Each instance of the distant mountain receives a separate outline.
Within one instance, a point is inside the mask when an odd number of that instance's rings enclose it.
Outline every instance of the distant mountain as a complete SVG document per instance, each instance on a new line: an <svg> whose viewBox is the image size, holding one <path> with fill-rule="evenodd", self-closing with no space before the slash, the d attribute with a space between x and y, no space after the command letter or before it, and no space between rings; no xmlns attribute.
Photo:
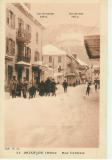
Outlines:
<svg viewBox="0 0 112 160"><path fill-rule="evenodd" d="M84 44L84 36L89 35L98 35L99 33L99 29L96 27L92 27L84 26L73 24L59 24L61 25L50 26L45 29L44 34L44 45L48 44L52 44L59 48L60 48L64 50L68 53L73 54L77 54L78 58L82 60L87 63L89 63L89 61Z"/></svg>

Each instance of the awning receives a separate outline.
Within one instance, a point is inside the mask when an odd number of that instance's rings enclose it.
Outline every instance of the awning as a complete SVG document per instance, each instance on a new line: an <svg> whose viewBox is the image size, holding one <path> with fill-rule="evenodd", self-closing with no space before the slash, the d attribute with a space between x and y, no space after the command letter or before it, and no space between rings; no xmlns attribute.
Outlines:
<svg viewBox="0 0 112 160"><path fill-rule="evenodd" d="M53 71L53 69L52 68L47 66L48 65L41 65L40 68L42 71Z"/></svg>
<svg viewBox="0 0 112 160"><path fill-rule="evenodd" d="M34 63L33 62L32 67L35 67L36 69L36 67L42 70L43 71L49 71L47 70L52 71L54 70L46 65L42 64L42 61L39 61Z"/></svg>
<svg viewBox="0 0 112 160"><path fill-rule="evenodd" d="M22 61L20 61L15 64L20 65L30 66L32 64Z"/></svg>
<svg viewBox="0 0 112 160"><path fill-rule="evenodd" d="M68 73L64 76L76 76L76 74L74 73Z"/></svg>

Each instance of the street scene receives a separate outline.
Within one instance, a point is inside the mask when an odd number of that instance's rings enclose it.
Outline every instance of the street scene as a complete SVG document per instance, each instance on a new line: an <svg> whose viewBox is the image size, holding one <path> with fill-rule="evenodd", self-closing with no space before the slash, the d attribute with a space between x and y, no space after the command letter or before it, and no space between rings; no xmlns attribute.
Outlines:
<svg viewBox="0 0 112 160"><path fill-rule="evenodd" d="M36 148L60 147L58 148L89 147L93 148L99 146L99 110L100 108L99 104L100 90L100 36L99 27L100 19L98 15L99 5L95 4L88 4L84 5L76 4L49 4L11 3L6 4L6 43L5 66L5 84L4 88L5 92L5 145L8 147L32 147Z"/></svg>

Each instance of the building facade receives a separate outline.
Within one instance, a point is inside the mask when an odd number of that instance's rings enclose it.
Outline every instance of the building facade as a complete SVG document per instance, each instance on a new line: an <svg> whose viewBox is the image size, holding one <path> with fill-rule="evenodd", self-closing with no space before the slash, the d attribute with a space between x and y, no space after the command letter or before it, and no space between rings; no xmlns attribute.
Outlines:
<svg viewBox="0 0 112 160"><path fill-rule="evenodd" d="M84 62L79 59L78 58L76 54L74 55L72 54L73 55L68 54L70 55L67 55L67 64L66 77L69 85L71 85L71 86L83 83L87 80L86 72L88 69L88 65Z"/></svg>
<svg viewBox="0 0 112 160"><path fill-rule="evenodd" d="M63 82L66 70L66 52L65 52L50 44L51 45L47 45L43 47L43 64L49 67L48 71L47 69L44 75L45 80L47 77L51 77L55 79L55 81L61 83Z"/></svg>
<svg viewBox="0 0 112 160"><path fill-rule="evenodd" d="M100 61L100 35L89 35L84 37L84 42L87 53L88 56L91 61L91 64L88 71L88 79L92 81L92 82L96 81L100 81L100 63L99 65Z"/></svg>
<svg viewBox="0 0 112 160"><path fill-rule="evenodd" d="M24 76L28 81L32 79L37 79L39 82L41 69L39 67L38 62L43 60L42 59L42 37L43 27L32 14L29 8L23 4L17 3L8 3L6 6L6 46L5 65L5 87L7 88L9 83L13 76L14 74L17 78L17 79L21 81ZM36 61L37 65L33 65Z"/></svg>
<svg viewBox="0 0 112 160"><path fill-rule="evenodd" d="M86 78L86 71L88 67L85 63L78 59L76 55L68 54L64 51L50 44L48 45L43 46L43 65L47 67L45 68L49 68L44 73L44 78L43 80L47 79L47 77L51 77L55 79L55 81L61 83L66 79L68 83L68 85L73 86L73 85L83 83Z"/></svg>

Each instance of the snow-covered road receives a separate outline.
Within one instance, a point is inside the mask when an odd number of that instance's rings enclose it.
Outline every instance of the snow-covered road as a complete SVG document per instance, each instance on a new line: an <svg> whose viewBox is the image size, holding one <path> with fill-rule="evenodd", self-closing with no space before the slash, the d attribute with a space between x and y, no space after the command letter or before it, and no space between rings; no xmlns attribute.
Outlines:
<svg viewBox="0 0 112 160"><path fill-rule="evenodd" d="M37 148L46 147L98 147L98 138L99 104L99 92L96 93L93 87L89 97L85 95L85 85L75 87L69 87L67 93L63 93L63 89L60 85L56 97L41 97L37 96L36 98L32 99L26 99L20 98L12 99L10 98L5 101L5 124L6 146L21 147L35 147Z"/></svg>

